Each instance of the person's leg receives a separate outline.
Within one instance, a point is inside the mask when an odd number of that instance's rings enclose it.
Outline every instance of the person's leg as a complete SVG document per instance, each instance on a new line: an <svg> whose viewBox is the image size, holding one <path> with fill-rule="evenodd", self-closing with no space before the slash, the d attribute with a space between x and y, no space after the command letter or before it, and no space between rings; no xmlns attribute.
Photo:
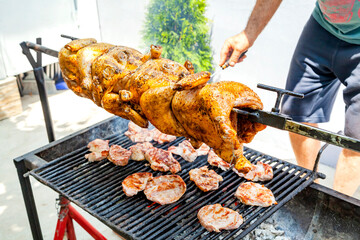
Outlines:
<svg viewBox="0 0 360 240"><path fill-rule="evenodd" d="M358 139L360 139L360 45L356 45L342 42L341 46L341 50L337 56L334 69L336 74L340 80L345 86L343 93L343 97L345 105L345 126L344 131L345 135ZM345 194L353 195L354 193L360 185L360 153L346 149L343 149L339 157L334 180L334 189Z"/></svg>
<svg viewBox="0 0 360 240"><path fill-rule="evenodd" d="M336 75L331 71L334 54L335 55L339 44L339 40L324 29L312 18L310 18L299 40L292 59L286 85L286 89L292 91L305 94L303 99L301 99L290 96L285 96L282 105L281 113L290 116L293 120L298 122L309 123L314 126L320 123L329 121L331 111L340 83L337 79ZM298 164L304 168L312 169L318 152L320 148L320 142L294 133L290 133L290 140Z"/></svg>
<svg viewBox="0 0 360 240"><path fill-rule="evenodd" d="M336 170L334 182L334 189L345 194L352 196L360 185L360 153L346 149L343 149L339 157Z"/></svg>
<svg viewBox="0 0 360 240"><path fill-rule="evenodd" d="M290 140L296 159L298 165L305 168L312 170L313 169L317 154L321 146L319 141L314 139L290 132L289 134ZM313 123L303 123L313 126L317 127L318 125L319 124Z"/></svg>

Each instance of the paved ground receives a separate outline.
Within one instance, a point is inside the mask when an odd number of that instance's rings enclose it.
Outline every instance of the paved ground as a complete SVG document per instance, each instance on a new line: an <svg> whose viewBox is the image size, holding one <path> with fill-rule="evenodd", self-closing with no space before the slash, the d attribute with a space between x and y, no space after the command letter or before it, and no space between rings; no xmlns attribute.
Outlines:
<svg viewBox="0 0 360 240"><path fill-rule="evenodd" d="M26 96L22 98L23 106L23 113L0 122L0 131L1 135L0 142L2 149L0 155L0 239L4 240L31 239L31 233L20 188L18 181L16 170L13 163L14 158L31 151L48 143L41 106L38 96ZM50 105L56 138L59 139L71 133L84 128L112 116L104 110L91 103L90 100L79 98L69 91L63 91L56 94L49 96ZM52 190L33 179L31 180L38 212L44 237L44 239L52 239L53 237L57 218L56 214L55 201L57 194ZM114 234L112 230L85 212L80 210L87 219L109 239L120 239ZM89 235L75 224L78 239L92 239Z"/></svg>
<svg viewBox="0 0 360 240"><path fill-rule="evenodd" d="M26 96L22 98L23 106L23 113L0 122L0 130L1 134L0 145L3 146L0 156L0 239L31 239L31 234L24 205L15 167L12 159L44 145L48 143L41 107L38 96ZM62 91L49 97L52 116L57 140L58 139L112 116L104 110L98 107L89 100L80 98L76 96L70 91ZM32 184L36 203L41 223L44 239L52 239L56 223L56 214L55 201L57 194L49 188L32 179ZM292 162L294 162L294 157L290 147L287 133L276 129L268 128L257 135L254 140L249 146L264 153ZM119 239L109 228L86 213L81 211L87 219L109 239ZM325 165L321 164L319 171L326 173L328 178L320 183L331 187L334 169ZM76 231L79 239L90 239L90 236L76 225Z"/></svg>

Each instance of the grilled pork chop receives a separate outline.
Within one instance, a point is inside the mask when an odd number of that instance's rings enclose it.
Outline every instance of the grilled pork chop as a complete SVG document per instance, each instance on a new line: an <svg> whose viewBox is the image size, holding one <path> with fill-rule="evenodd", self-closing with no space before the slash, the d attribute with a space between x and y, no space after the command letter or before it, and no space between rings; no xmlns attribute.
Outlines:
<svg viewBox="0 0 360 240"><path fill-rule="evenodd" d="M128 125L128 131L127 131L123 134L130 138L131 141L134 142L149 142L153 140L153 131L149 130L146 128L142 128L137 125L131 121L130 121Z"/></svg>
<svg viewBox="0 0 360 240"><path fill-rule="evenodd" d="M225 171L229 170L230 168L230 164L227 162L223 160L212 150L210 150L208 155L208 159L207 160L210 165L215 166Z"/></svg>
<svg viewBox="0 0 360 240"><path fill-rule="evenodd" d="M237 212L231 209L223 207L219 204L215 204L213 205L208 205L201 208L198 213L197 216L202 226L207 230L211 232L213 231L218 232L223 229L228 230L235 229L239 227L243 223L243 219L241 215Z"/></svg>
<svg viewBox="0 0 360 240"><path fill-rule="evenodd" d="M86 154L85 157L87 159L91 162L96 161L100 161L104 159L108 156L109 150L109 140L96 139L90 142L89 142L87 146L91 152L90 154Z"/></svg>
<svg viewBox="0 0 360 240"><path fill-rule="evenodd" d="M145 155L146 151L154 147L153 146L151 143L147 142L142 142L144 143L137 143L137 144L130 147L129 149L131 152L131 157L130 157L132 160L139 161L145 160Z"/></svg>
<svg viewBox="0 0 360 240"><path fill-rule="evenodd" d="M258 181L267 181L272 179L273 177L273 170L271 166L267 164L260 161L258 161L256 165L252 165L252 169L247 173L246 174L238 172L234 167L233 171L241 177L243 177L248 180L251 181L257 182Z"/></svg>
<svg viewBox="0 0 360 240"><path fill-rule="evenodd" d="M170 146L167 150L174 154L179 155L185 160L189 162L192 162L197 158L198 154L197 152L188 140L185 140L178 145L179 146Z"/></svg>
<svg viewBox="0 0 360 240"><path fill-rule="evenodd" d="M277 203L273 194L270 189L269 189L264 186L257 183L249 182L245 182L240 185L237 190L235 194L235 195L243 204L250 205L266 207L268 207L272 205Z"/></svg>
<svg viewBox="0 0 360 240"><path fill-rule="evenodd" d="M183 194L185 193L186 189L186 185L182 178L177 175L163 175L165 176L160 176L150 179L147 184L145 188L144 192L147 198L151 201L153 201L162 205L167 204L173 203L180 199Z"/></svg>
<svg viewBox="0 0 360 240"><path fill-rule="evenodd" d="M154 147L146 151L145 156L146 160L148 160L152 169L156 171L160 171L165 172L169 171L172 173L176 173L180 171L181 171L181 166L179 162L172 156L171 152L158 148Z"/></svg>
<svg viewBox="0 0 360 240"><path fill-rule="evenodd" d="M122 183L123 190L126 195L130 197L135 195L139 192L144 190L148 181L151 179L152 179L152 173L146 172L138 172L140 173L135 173L126 177Z"/></svg>
<svg viewBox="0 0 360 240"><path fill-rule="evenodd" d="M196 150L196 151L198 155L199 156L203 155L207 155L209 152L210 151L210 147L204 143L197 149Z"/></svg>
<svg viewBox="0 0 360 240"><path fill-rule="evenodd" d="M159 143L160 144L162 144L167 142L171 142L175 140L176 140L176 136L166 134L161 132L157 129L153 129L152 131L153 135L153 140Z"/></svg>
<svg viewBox="0 0 360 240"><path fill-rule="evenodd" d="M131 151L125 149L118 145L112 145L110 148L109 154L107 158L108 158L108 160L118 166L123 166L127 165L131 155Z"/></svg>
<svg viewBox="0 0 360 240"><path fill-rule="evenodd" d="M205 192L218 189L220 180L221 182L224 179L213 170L208 170L208 166L204 166L200 168L196 168L189 171L190 179L190 180L195 182L195 183L201 190Z"/></svg>

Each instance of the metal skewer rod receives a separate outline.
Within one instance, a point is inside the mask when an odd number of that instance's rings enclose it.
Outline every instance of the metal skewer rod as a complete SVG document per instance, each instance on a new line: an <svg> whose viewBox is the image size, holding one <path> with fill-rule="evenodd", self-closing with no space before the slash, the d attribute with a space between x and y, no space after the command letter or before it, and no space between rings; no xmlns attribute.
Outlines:
<svg viewBox="0 0 360 240"><path fill-rule="evenodd" d="M46 54L57 58L59 53L59 52L52 49L50 49L39 44L32 43L32 42L25 41L20 44L21 45L23 46L25 44L27 48L35 50L37 52L41 52Z"/></svg>

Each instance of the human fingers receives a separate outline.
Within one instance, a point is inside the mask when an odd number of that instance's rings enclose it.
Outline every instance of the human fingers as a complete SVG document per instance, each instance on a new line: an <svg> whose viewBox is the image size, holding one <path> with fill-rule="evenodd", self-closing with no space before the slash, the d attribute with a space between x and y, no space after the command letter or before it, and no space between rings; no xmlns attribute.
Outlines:
<svg viewBox="0 0 360 240"><path fill-rule="evenodd" d="M240 56L242 52L236 49L235 49L232 54L229 61L229 65L232 67L234 67L236 63L238 63L240 59Z"/></svg>
<svg viewBox="0 0 360 240"><path fill-rule="evenodd" d="M232 51L232 47L231 44L228 39L224 42L224 43L220 53L220 57L219 64L221 66L223 66L229 57Z"/></svg>
<svg viewBox="0 0 360 240"><path fill-rule="evenodd" d="M239 63L243 61L247 56L248 55L242 55L244 56L240 57L237 63Z"/></svg>

